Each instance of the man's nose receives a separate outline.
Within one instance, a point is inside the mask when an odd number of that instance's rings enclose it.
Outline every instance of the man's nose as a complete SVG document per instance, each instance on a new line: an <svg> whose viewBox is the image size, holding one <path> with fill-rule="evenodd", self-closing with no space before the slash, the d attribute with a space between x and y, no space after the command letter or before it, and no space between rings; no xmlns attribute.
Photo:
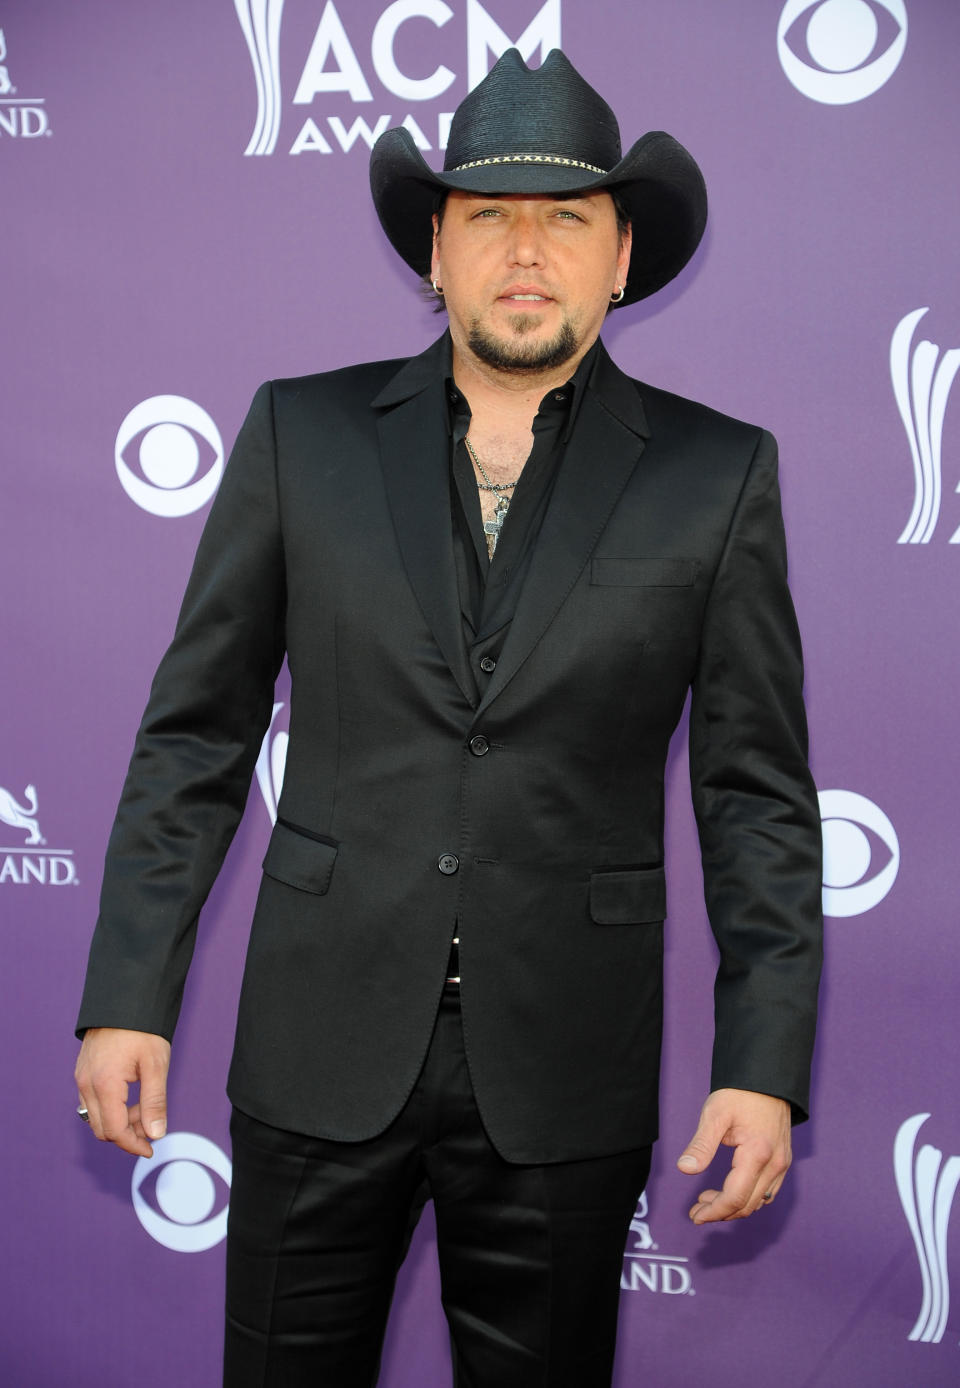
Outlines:
<svg viewBox="0 0 960 1388"><path fill-rule="evenodd" d="M537 218L532 215L520 214L515 217L512 227L509 248L511 263L527 266L542 264L545 257L543 230Z"/></svg>

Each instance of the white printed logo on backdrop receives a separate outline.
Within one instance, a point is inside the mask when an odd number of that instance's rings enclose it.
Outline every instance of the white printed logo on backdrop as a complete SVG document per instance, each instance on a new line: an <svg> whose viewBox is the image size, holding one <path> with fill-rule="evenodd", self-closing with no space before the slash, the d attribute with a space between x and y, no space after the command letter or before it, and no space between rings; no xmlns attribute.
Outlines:
<svg viewBox="0 0 960 1388"><path fill-rule="evenodd" d="M283 702L274 703L270 724L263 739L255 768L257 780L272 824L276 823L278 805L282 790L289 738L288 731L277 723L278 716L285 707Z"/></svg>
<svg viewBox="0 0 960 1388"><path fill-rule="evenodd" d="M14 845L0 846L0 884L58 886L77 884L77 880L73 849L48 849L46 839L41 832L38 814L39 804L36 788L30 783L19 797L0 785L0 825L25 834L25 839Z"/></svg>
<svg viewBox="0 0 960 1388"><path fill-rule="evenodd" d="M16 88L11 81L8 69L5 65L7 51L4 31L0 28L0 97L5 98L16 92Z"/></svg>
<svg viewBox="0 0 960 1388"><path fill-rule="evenodd" d="M25 97L20 94L17 85L12 81L7 61L7 42L4 29L0 28L0 138L29 139L51 134L44 97Z"/></svg>
<svg viewBox="0 0 960 1388"><path fill-rule="evenodd" d="M941 457L944 422L951 387L960 367L960 349L952 348L942 353L940 347L925 339L914 345L913 336L919 322L930 309L923 307L908 313L897 325L890 343L890 368L894 394L907 437L913 465L915 488L913 508L906 526L898 540L899 544L926 544L930 542L939 518L942 494L942 470ZM959 526L949 538L950 544L960 544Z"/></svg>
<svg viewBox="0 0 960 1388"><path fill-rule="evenodd" d="M507 33L478 0L466 0L466 55L455 53L442 31L456 13L444 0L396 0L384 8L374 26L369 53L352 24L350 5L326 0L309 49L296 64L300 74L292 99L293 107L311 107L318 97L337 100L341 110L316 116L297 113L298 131L289 148L289 154L348 152L355 146L369 149L387 127L404 126L420 150L445 149L452 111L421 110L416 119L407 105L439 101L462 73L464 58L468 91L485 77L493 60L514 45L528 62L539 51L540 61L561 44L561 0L515 0L519 34ZM283 112L280 54L284 0L233 0L250 55L257 100L256 118L245 155L271 155L277 149ZM412 76L401 68L397 53L399 31L410 22L418 41L418 70L427 69L426 76ZM390 111L373 113L367 104L374 101L370 81L375 78L398 103ZM445 59L458 64L459 72L447 65ZM368 115L353 109L360 104Z"/></svg>
<svg viewBox="0 0 960 1388"><path fill-rule="evenodd" d="M115 463L118 476L125 492L141 509L161 517L182 517L197 510L211 500L220 482L224 466L224 450L219 430L207 411L190 399L176 395L157 395L141 402L128 413L120 425L115 444ZM125 452L139 436L135 469L125 456ZM197 437L213 452L201 472L201 452Z"/></svg>
<svg viewBox="0 0 960 1388"><path fill-rule="evenodd" d="M897 1188L918 1257L922 1288L920 1313L908 1339L925 1343L940 1343L945 1332L949 1311L949 1283L947 1253L948 1230L954 1199L960 1179L960 1156L952 1155L944 1163L942 1151L926 1143L916 1151L918 1132L931 1114L919 1113L905 1121L898 1131L894 1145L894 1169Z"/></svg>
<svg viewBox="0 0 960 1388"><path fill-rule="evenodd" d="M823 846L823 912L829 917L850 917L868 912L885 898L894 884L900 864L900 849L896 831L888 816L874 802L855 792L836 789L820 792L818 797L822 824ZM887 854L887 860L881 866L874 862L875 855L880 858L881 847ZM876 851L866 830L879 840L880 847Z"/></svg>
<svg viewBox="0 0 960 1388"><path fill-rule="evenodd" d="M827 104L846 104L859 101L873 94L888 81L901 61L907 40L907 15L904 0L788 0L782 11L777 30L777 50L783 70L793 86L810 99Z"/></svg>
<svg viewBox="0 0 960 1388"><path fill-rule="evenodd" d="M228 1203L214 1214L219 1199L216 1176L229 1193L233 1167L225 1153L213 1142L197 1133L171 1133L153 1143L154 1157L139 1157L132 1172L131 1195L134 1208L141 1225L154 1240L173 1251L189 1253L201 1252L214 1247L226 1236Z"/></svg>
<svg viewBox="0 0 960 1388"><path fill-rule="evenodd" d="M643 1290L670 1295L693 1294L692 1280L686 1257L660 1253L658 1244L652 1237L648 1220L649 1208L645 1190L641 1196L633 1219L624 1256L620 1285L622 1290L635 1292Z"/></svg>

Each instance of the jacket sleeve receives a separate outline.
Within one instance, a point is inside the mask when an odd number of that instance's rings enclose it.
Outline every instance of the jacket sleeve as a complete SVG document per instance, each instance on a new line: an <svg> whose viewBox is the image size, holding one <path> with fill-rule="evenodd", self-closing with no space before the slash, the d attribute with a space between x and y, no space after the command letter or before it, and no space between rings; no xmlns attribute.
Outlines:
<svg viewBox="0 0 960 1388"><path fill-rule="evenodd" d="M241 817L258 751L271 714L274 682L284 653L285 584L278 501L271 386L258 390L240 433L203 532L172 642L159 666L137 738L107 852L98 923L94 934L78 1028L115 1025L172 1036L195 940L197 919Z"/></svg>
<svg viewBox="0 0 960 1388"><path fill-rule="evenodd" d="M708 601L692 695L690 737L692 791L700 838L706 905L721 957L715 983L715 1037L711 1088L738 1087L773 1094L790 1101L796 1121L806 1118L822 946L821 871L822 838L816 792L808 768L800 641L788 587L774 439L763 432L743 484Z"/></svg>

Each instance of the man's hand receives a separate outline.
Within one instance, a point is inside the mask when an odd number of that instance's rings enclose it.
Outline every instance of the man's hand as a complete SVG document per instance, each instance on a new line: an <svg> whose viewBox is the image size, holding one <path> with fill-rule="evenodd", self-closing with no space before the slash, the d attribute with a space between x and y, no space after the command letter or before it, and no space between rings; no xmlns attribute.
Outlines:
<svg viewBox="0 0 960 1388"><path fill-rule="evenodd" d="M166 1131L166 1081L171 1049L168 1041L156 1034L115 1028L89 1028L84 1036L75 1072L75 1079L81 1101L88 1110L90 1126L98 1140L115 1142L119 1148L138 1156L153 1156L150 1139L160 1139ZM140 1086L139 1101L128 1105L129 1086L138 1081Z"/></svg>
<svg viewBox="0 0 960 1388"><path fill-rule="evenodd" d="M730 1170L721 1190L704 1189L688 1214L695 1224L747 1217L772 1199L780 1188L791 1162L791 1117L789 1104L784 1100L756 1092L729 1088L712 1092L703 1106L697 1131L677 1163L679 1170L689 1174L701 1173L710 1165L721 1143L735 1148Z"/></svg>

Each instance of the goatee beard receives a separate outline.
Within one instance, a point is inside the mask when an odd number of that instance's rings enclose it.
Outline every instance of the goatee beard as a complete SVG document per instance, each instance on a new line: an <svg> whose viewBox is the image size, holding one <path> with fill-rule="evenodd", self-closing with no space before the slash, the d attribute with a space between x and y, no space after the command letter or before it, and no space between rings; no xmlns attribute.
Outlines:
<svg viewBox="0 0 960 1388"><path fill-rule="evenodd" d="M523 342L522 337L539 323L533 315L519 315L510 321L519 341L503 341L487 333L476 320L472 324L467 343L475 357L495 370L513 373L537 374L560 367L577 353L580 343L571 323L566 319L550 340Z"/></svg>

